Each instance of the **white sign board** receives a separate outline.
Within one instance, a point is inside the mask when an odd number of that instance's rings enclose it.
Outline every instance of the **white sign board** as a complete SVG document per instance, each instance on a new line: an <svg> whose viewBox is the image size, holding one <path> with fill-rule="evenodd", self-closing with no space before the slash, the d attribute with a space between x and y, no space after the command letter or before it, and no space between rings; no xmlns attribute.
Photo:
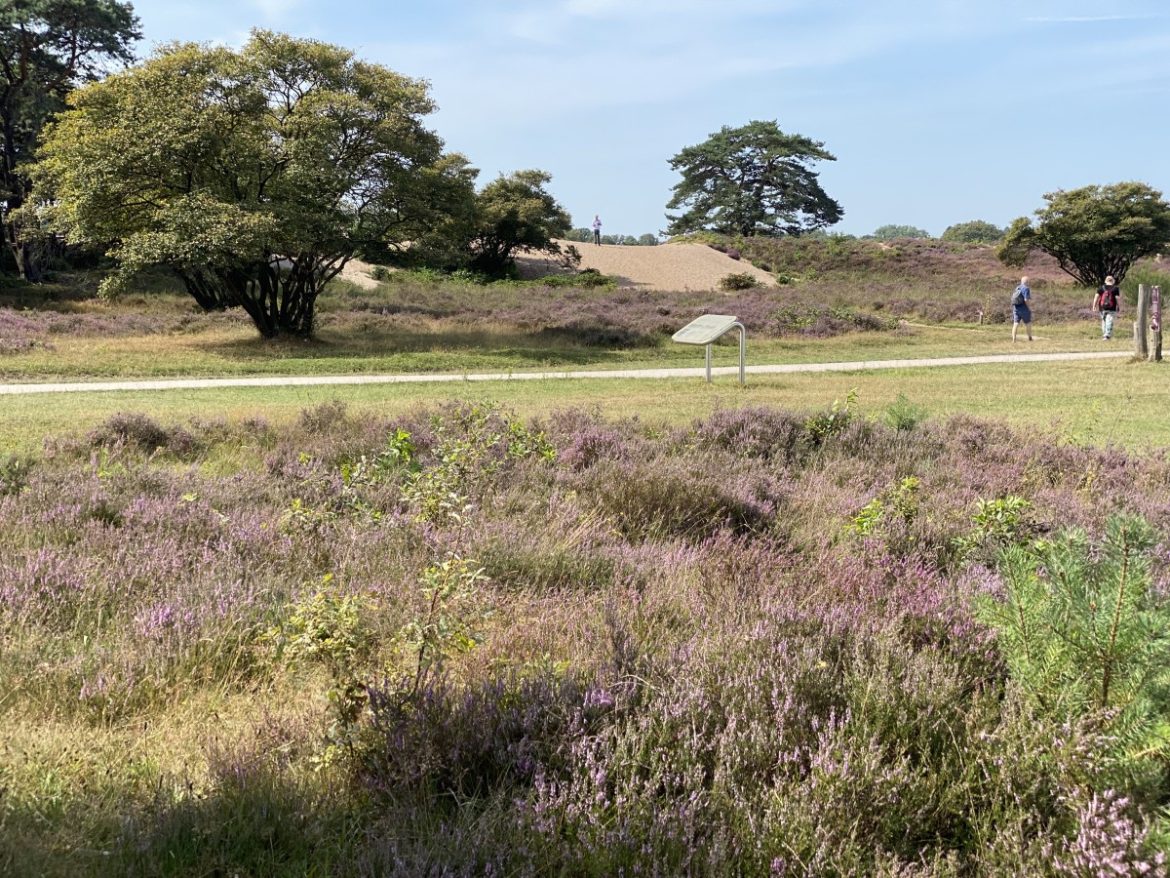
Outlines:
<svg viewBox="0 0 1170 878"><path fill-rule="evenodd" d="M696 319L672 335L672 341L689 344L706 345L712 343L735 326L737 322L737 317L727 315L707 314Z"/></svg>

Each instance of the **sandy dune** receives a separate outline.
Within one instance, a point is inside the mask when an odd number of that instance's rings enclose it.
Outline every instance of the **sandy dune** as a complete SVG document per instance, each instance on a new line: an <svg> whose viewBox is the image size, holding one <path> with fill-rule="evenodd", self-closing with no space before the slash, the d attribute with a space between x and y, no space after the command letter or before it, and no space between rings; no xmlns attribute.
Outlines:
<svg viewBox="0 0 1170 878"><path fill-rule="evenodd" d="M751 273L763 285L774 285L774 280L769 273L756 268L745 260L735 260L703 244L664 244L657 246L640 246L598 245L561 241L562 247L572 243L582 255L580 269L594 268L604 274L618 276L620 287L670 291L717 290L720 279L731 273ZM542 255L521 255L517 260L522 276L533 277L557 271L556 261Z"/></svg>
<svg viewBox="0 0 1170 878"><path fill-rule="evenodd" d="M763 286L771 286L775 281L769 273L756 268L745 260L735 260L705 245L686 243L640 246L598 245L559 241L562 246L574 245L582 255L580 269L593 268L604 274L619 277L619 287L667 291L718 290L719 280L733 273L748 273L756 277ZM561 271L556 260L541 254L522 254L516 259L522 277L533 278ZM351 259L339 276L365 289L374 289L378 284L370 275L371 266L357 259Z"/></svg>

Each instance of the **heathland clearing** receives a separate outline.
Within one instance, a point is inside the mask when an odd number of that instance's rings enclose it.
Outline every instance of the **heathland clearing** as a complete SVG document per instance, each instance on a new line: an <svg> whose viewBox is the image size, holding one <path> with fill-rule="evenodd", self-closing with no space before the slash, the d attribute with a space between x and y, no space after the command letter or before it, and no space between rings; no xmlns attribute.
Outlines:
<svg viewBox="0 0 1170 878"><path fill-rule="evenodd" d="M1101 522L1118 508L1145 518L1159 535L1154 557L1166 555L1165 366L1117 359L752 376L742 389L733 379L558 379L485 383L248 387L0 396L0 730L0 871L14 875L191 874L417 874L437 864L454 874L705 872L1009 874L1084 854L1139 869L1166 832L1157 810L1167 797L1155 739L1130 752L1101 737L1103 715L1047 713L985 613L1004 589L1000 550L1054 544L1068 525L1087 527L1099 547ZM477 286L406 277L366 289L339 284L315 342L261 342L229 315L201 315L167 292L111 304L61 294L34 310L3 311L3 380L263 376L700 366L702 349L669 344L669 333L705 310L734 312L748 321L750 362L794 363L1103 349L1078 289L1052 285L1035 344L1011 346L1005 323L973 319L1000 281L928 283L909 268L897 275L838 275L822 264L818 281L736 294ZM734 364L734 345L716 346L716 365ZM1163 564L1147 583L1159 595L1167 589Z"/></svg>
<svg viewBox="0 0 1170 878"><path fill-rule="evenodd" d="M993 562L1002 545L1052 537L1071 524L1093 528L1119 504L1166 529L1166 456L1087 448L1066 432L1019 432L965 415L944 421L896 402L871 420L845 396L867 374L812 376L840 392L839 405L799 413L739 404L771 401L729 387L561 382L625 412L618 418L552 406L552 397L509 400L547 412L536 422L484 404L438 406L400 397L401 414L355 387L352 405L322 404L276 420L117 416L51 441L42 460L0 469L0 661L4 807L0 870L12 875L195 874L417 874L436 862L465 875L492 870L525 875L700 863L711 874L771 875L778 861L875 873L929 864L926 874L1034 872L1071 851L1100 808L1111 809L1113 834L1092 842L1091 854L1136 866L1148 859L1163 791L1157 760L1111 746L1091 717L1049 715L1008 672L979 605L1000 593ZM1011 368L951 369L950 400L1010 381ZM887 388L920 402L924 369ZM769 389L779 399L799 388L823 401L826 386L791 382ZM1080 364L1057 364L1053 384L1073 387ZM1121 365L1119 393L1138 393Z"/></svg>

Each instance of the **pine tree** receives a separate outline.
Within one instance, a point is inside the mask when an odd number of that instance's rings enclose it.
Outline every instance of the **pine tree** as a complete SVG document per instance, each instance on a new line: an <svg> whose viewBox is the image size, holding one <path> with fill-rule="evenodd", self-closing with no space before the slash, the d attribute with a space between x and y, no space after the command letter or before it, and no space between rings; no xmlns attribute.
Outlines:
<svg viewBox="0 0 1170 878"><path fill-rule="evenodd" d="M982 618L997 630L999 647L1013 679L1036 700L1041 709L1064 719L1094 717L1117 743L1116 755L1131 766L1155 756L1160 762L1170 758L1170 723L1166 719L1170 698L1170 606L1153 594L1150 555L1158 536L1139 516L1115 515L1107 521L1104 541L1095 547L1083 530L1069 530L1052 541L1008 548L1003 554L1001 566L1007 591L1002 601L984 599L979 608Z"/></svg>

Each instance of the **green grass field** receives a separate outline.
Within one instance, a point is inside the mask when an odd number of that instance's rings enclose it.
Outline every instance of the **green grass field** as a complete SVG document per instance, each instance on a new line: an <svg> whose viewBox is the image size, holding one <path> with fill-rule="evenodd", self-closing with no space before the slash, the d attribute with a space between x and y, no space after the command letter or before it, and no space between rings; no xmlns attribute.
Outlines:
<svg viewBox="0 0 1170 878"><path fill-rule="evenodd" d="M701 364L702 350L665 341L653 345L621 348L577 344L507 327L483 328L437 324L410 330L368 330L346 333L326 328L315 341L263 340L245 323L186 333L146 334L115 337L60 335L48 345L0 356L0 381L19 382L124 378L203 377L286 374L306 375L435 372L521 371L669 367ZM1009 326L939 326L908 324L893 332L855 332L824 338L761 338L748 334L749 356L753 364L916 358L1020 352L1021 347L1011 343ZM1095 326L1088 323L1035 326L1035 352L1093 350ZM718 346L723 360L730 363L736 350L731 342Z"/></svg>
<svg viewBox="0 0 1170 878"><path fill-rule="evenodd" d="M740 389L730 377L720 376L709 386L700 379L557 380L513 382L214 389L0 396L0 443L9 453L36 454L44 437L87 429L118 412L144 412L165 423L180 423L195 417L263 417L276 424L288 422L304 409L335 399L357 412L395 413L432 405L444 399L492 400L525 415L545 414L556 409L583 406L616 416L635 413L644 419L681 423L721 407L764 405L803 410L819 409L857 390L859 411L877 417L901 395L935 418L963 412L1034 427L1041 433L1083 443L1148 448L1164 444L1170 372L1166 365L1109 360L1103 361L970 366L750 377L747 386Z"/></svg>

